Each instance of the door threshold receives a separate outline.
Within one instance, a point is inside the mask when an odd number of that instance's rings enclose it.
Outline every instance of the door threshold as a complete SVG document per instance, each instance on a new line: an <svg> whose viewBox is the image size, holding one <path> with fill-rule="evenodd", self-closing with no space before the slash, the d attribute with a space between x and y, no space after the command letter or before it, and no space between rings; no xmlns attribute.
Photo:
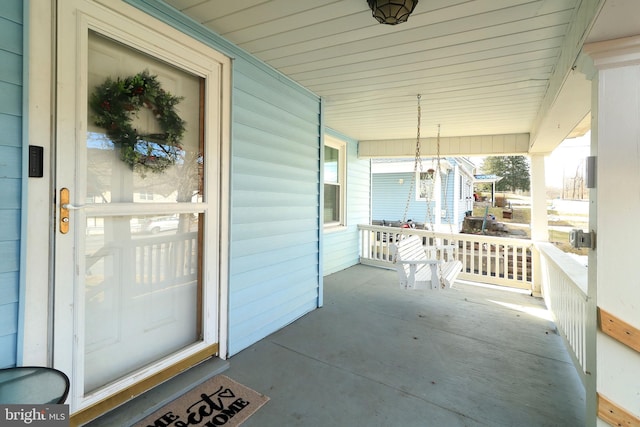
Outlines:
<svg viewBox="0 0 640 427"><path fill-rule="evenodd" d="M130 426L154 412L158 409L209 379L229 369L229 362L214 356L194 366L172 378L85 424L88 427L99 427Z"/></svg>

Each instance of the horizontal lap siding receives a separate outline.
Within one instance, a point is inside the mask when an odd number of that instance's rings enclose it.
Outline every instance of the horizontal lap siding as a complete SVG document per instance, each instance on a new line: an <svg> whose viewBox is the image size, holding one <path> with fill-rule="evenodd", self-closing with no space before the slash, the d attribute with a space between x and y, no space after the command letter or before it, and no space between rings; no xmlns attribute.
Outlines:
<svg viewBox="0 0 640 427"><path fill-rule="evenodd" d="M372 175L372 220L398 221L402 220L410 190L411 185L412 173L381 173ZM416 193L415 186L411 193L411 199L406 219L411 219L415 222L422 223L426 222L430 223L434 220L427 217L427 205L425 201L416 199L415 195ZM432 208L436 203L431 201ZM401 184L399 180L403 180Z"/></svg>
<svg viewBox="0 0 640 427"><path fill-rule="evenodd" d="M323 275L327 275L347 268L359 262L359 234L357 224L369 224L370 196L370 161L357 159L357 141L327 132L333 136L347 142L346 177L347 190L346 195L346 227L338 231L330 231L323 234Z"/></svg>
<svg viewBox="0 0 640 427"><path fill-rule="evenodd" d="M317 307L319 284L319 146L319 121L320 103L318 98L281 80L240 58L234 62L233 85L233 97L231 203L229 306L229 354L232 355L288 324Z"/></svg>
<svg viewBox="0 0 640 427"><path fill-rule="evenodd" d="M19 290L21 208L22 168L22 79L23 47L22 0L3 0L0 5L0 100L0 175L0 252L0 368L14 366L17 361L17 349Z"/></svg>

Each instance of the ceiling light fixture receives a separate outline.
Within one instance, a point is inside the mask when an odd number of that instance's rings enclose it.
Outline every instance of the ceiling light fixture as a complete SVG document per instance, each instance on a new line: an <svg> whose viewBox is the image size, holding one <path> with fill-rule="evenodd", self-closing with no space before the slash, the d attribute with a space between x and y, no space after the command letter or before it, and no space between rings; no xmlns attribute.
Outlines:
<svg viewBox="0 0 640 427"><path fill-rule="evenodd" d="M383 24L394 25L401 23L406 22L409 16L413 11L419 0L367 0L369 7L371 8L373 17L379 22Z"/></svg>

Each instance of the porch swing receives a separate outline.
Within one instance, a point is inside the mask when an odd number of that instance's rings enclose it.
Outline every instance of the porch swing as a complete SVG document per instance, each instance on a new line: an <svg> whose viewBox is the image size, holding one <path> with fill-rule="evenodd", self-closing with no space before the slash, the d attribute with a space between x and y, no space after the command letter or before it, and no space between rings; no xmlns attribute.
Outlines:
<svg viewBox="0 0 640 427"><path fill-rule="evenodd" d="M452 286L462 268L462 262L454 258L453 233L452 221L449 222L451 238L449 240L449 245L436 245L437 239L435 233L434 215L431 210L431 205L436 179L441 177L440 138L440 126L438 126L436 160L435 168L428 171L432 184L425 193L426 199L426 213L425 224L429 221L430 228L432 235L427 245L423 245L423 238L417 235L405 236L405 232L410 228L402 228L395 242L390 245L392 260L397 272L401 289L445 289ZM422 166L420 132L421 118L420 95L417 95L417 107L418 113L416 146L413 172L406 204L403 215L402 224L408 224L407 217L416 182L416 176L422 177ZM444 187L446 200L446 192L448 185Z"/></svg>

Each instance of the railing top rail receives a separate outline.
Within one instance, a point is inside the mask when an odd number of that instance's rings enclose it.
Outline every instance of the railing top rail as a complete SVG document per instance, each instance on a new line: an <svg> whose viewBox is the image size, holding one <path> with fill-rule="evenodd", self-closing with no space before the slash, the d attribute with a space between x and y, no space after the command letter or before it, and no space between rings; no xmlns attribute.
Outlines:
<svg viewBox="0 0 640 427"><path fill-rule="evenodd" d="M588 267L582 264L572 256L564 252L551 243L545 242L535 242L535 246L543 257L550 263L560 270L569 278L571 283L586 297L588 296Z"/></svg>
<svg viewBox="0 0 640 427"><path fill-rule="evenodd" d="M462 240L482 243L507 245L523 247L533 247L533 241L529 239L521 239L504 237L480 235L461 233L450 233L433 231L420 229L373 225L363 224L359 224L357 229L379 232L394 233L408 235L414 235L426 237L434 237L438 238Z"/></svg>

